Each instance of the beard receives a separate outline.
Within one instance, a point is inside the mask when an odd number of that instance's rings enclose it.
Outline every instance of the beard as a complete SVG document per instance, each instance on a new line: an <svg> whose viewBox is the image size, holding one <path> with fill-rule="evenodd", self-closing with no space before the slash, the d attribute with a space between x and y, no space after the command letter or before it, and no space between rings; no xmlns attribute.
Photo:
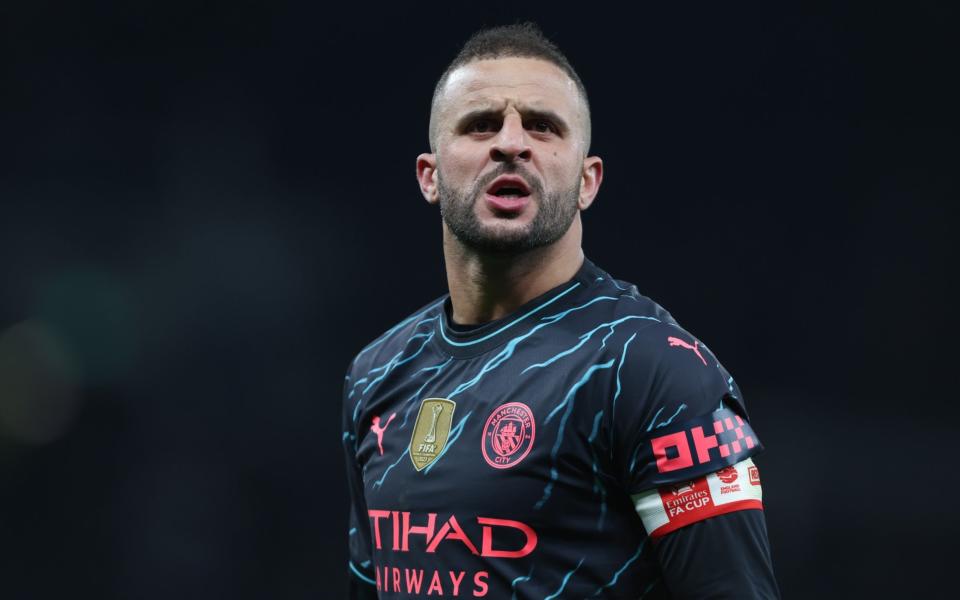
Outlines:
<svg viewBox="0 0 960 600"><path fill-rule="evenodd" d="M579 177L571 188L546 194L542 182L514 165L502 164L496 169L480 178L464 193L447 185L438 170L438 187L441 215L448 228L462 244L478 252L489 254L516 254L551 245L560 239L568 230L578 212L577 202L579 197L580 185ZM483 225L475 214L475 206L494 179L505 174L517 174L523 177L530 189L531 194L538 199L537 211L532 221L525 227L517 229Z"/></svg>

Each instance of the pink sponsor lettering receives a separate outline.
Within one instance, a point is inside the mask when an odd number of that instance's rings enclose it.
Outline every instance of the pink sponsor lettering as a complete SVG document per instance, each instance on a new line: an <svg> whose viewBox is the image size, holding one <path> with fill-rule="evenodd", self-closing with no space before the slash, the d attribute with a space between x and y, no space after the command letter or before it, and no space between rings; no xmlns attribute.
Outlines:
<svg viewBox="0 0 960 600"><path fill-rule="evenodd" d="M434 534L436 517L436 513L429 513L427 519L427 526L410 526L410 512L403 512L402 515L403 520L402 549L405 552L409 550L409 535L416 534L424 535L428 541Z"/></svg>
<svg viewBox="0 0 960 600"><path fill-rule="evenodd" d="M476 589L473 592L473 596L478 597L486 596L488 589L486 581L489 577L488 571L480 571L474 574L474 584Z"/></svg>
<svg viewBox="0 0 960 600"><path fill-rule="evenodd" d="M443 596L443 591L440 579L439 573L434 570L430 585L427 591L427 595L431 595L435 589L439 595Z"/></svg>
<svg viewBox="0 0 960 600"><path fill-rule="evenodd" d="M525 524L518 521L510 520L479 517L477 522L483 526L482 543L482 556L487 557L512 558L519 558L528 555L535 549L538 539L536 532L531 528ZM508 550L497 550L493 549L493 531L492 526L509 527L522 531L526 537L526 543L521 549L512 551Z"/></svg>
<svg viewBox="0 0 960 600"><path fill-rule="evenodd" d="M531 554L537 546L538 536L533 528L520 521L477 516L476 523L482 527L481 551L460 524L456 516L452 515L437 528L437 513L426 514L426 523L422 525L411 524L421 519L412 513L377 509L367 509L373 525L374 548L382 550L384 545L383 537L385 528L381 526L381 519L387 519L391 521L393 537L392 545L393 551L410 552L410 536L424 536L426 553L435 553L443 541L459 541L473 554L493 558L520 558ZM521 531L526 539L523 546L517 549L495 547L496 530L507 528Z"/></svg>
<svg viewBox="0 0 960 600"><path fill-rule="evenodd" d="M408 569L404 569L407 586L407 593L414 593L419 594L422 585L423 577L423 569Z"/></svg>
<svg viewBox="0 0 960 600"><path fill-rule="evenodd" d="M452 570L448 573L453 584L453 595L458 597L459 593L459 586L465 575L465 571L460 571L457 578Z"/></svg>

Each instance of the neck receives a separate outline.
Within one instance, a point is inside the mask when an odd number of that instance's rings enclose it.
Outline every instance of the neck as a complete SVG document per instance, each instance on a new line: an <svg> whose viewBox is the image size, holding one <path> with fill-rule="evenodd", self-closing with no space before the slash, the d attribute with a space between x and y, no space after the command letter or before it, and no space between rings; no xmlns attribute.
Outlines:
<svg viewBox="0 0 960 600"><path fill-rule="evenodd" d="M581 266L584 258L581 246L581 223L578 214L567 233L554 244L515 255L500 255L482 254L464 246L444 225L444 254L454 322L466 325L480 324L504 317L529 301L573 278Z"/></svg>

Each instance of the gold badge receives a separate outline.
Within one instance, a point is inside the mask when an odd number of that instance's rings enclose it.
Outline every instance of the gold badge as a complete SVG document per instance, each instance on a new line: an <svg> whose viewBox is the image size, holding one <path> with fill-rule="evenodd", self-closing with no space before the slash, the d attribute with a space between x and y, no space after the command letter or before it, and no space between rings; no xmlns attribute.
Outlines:
<svg viewBox="0 0 960 600"><path fill-rule="evenodd" d="M413 430L409 448L409 453L416 470L420 471L435 461L446 445L452 425L453 414L456 406L455 402L447 399L435 398L429 398L422 401Z"/></svg>

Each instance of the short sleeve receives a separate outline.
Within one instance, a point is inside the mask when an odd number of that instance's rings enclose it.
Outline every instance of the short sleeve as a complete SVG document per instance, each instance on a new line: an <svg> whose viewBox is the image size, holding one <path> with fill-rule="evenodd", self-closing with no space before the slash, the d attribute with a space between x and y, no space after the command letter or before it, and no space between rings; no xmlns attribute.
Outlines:
<svg viewBox="0 0 960 600"><path fill-rule="evenodd" d="M676 325L662 323L641 329L624 349L618 371L613 450L615 467L621 482L629 494L634 494L667 484L680 483L715 472L744 460L758 453L762 447L748 420L741 394L732 377L703 343Z"/></svg>
<svg viewBox="0 0 960 600"><path fill-rule="evenodd" d="M349 571L349 599L354 600L363 600L377 597L373 570L371 562L371 539L365 499L362 474L356 455L357 434L347 396L350 385L350 376L348 373L344 387L342 421L343 433L342 438L346 464L347 481L350 498L350 506L348 527Z"/></svg>

